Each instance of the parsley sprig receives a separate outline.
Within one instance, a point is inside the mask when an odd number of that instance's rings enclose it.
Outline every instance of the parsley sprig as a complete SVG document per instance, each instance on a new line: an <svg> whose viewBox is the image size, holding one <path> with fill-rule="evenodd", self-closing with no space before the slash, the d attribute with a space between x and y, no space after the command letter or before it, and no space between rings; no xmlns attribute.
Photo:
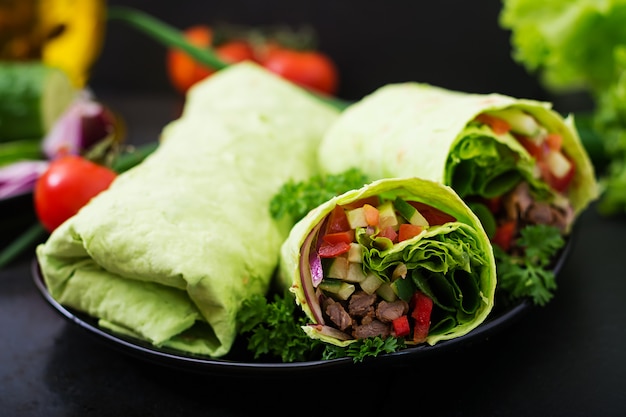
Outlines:
<svg viewBox="0 0 626 417"><path fill-rule="evenodd" d="M555 227L546 225L530 225L521 230L520 236L516 241L516 246L519 250L512 253L507 253L494 244L494 251L497 266L499 291L514 300L527 297L531 298L536 305L544 306L553 298L557 286L554 271L550 269L557 254L563 248L565 241L559 230Z"/></svg>
<svg viewBox="0 0 626 417"><path fill-rule="evenodd" d="M280 219L286 216L291 216L294 222L299 220L305 216L309 211L333 197L353 189L357 189L363 186L367 182L367 178L359 169L350 169L338 174L328 175L327 176L321 175L314 176L308 180L299 182L294 181L290 181L284 184L279 191L272 199L270 203L270 212L273 218Z"/></svg>

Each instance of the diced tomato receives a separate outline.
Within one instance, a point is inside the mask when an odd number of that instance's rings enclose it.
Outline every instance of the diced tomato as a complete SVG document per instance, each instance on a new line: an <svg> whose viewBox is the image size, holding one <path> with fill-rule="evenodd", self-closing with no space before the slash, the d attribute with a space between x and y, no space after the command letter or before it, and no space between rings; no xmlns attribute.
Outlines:
<svg viewBox="0 0 626 417"><path fill-rule="evenodd" d="M397 318L392 321L393 330L396 337L402 337L406 336L410 334L410 329L408 317L404 315Z"/></svg>
<svg viewBox="0 0 626 417"><path fill-rule="evenodd" d="M407 201L421 213L431 226L436 225L441 225L450 222L456 221L455 217L427 204L415 201Z"/></svg>
<svg viewBox="0 0 626 417"><path fill-rule="evenodd" d="M508 251L510 250L512 243L516 230L516 221L512 220L503 223L497 226L495 233L491 240L493 244L500 246L503 250Z"/></svg>
<svg viewBox="0 0 626 417"><path fill-rule="evenodd" d="M398 233L398 240L399 242L410 239L420 234L423 230L423 226L415 225L409 223L405 223L400 225Z"/></svg>
<svg viewBox="0 0 626 417"><path fill-rule="evenodd" d="M379 210L375 207L367 203L363 205L364 212L367 224L370 226L377 226L379 223Z"/></svg>
<svg viewBox="0 0 626 417"><path fill-rule="evenodd" d="M374 207L376 207L380 204L380 200L378 196L370 196L347 204L342 206L343 207L348 210L350 210L362 207L366 204L368 204Z"/></svg>
<svg viewBox="0 0 626 417"><path fill-rule="evenodd" d="M509 123L503 119L484 113L479 115L474 119L482 123L488 125L493 131L497 135L505 134L510 131L511 127Z"/></svg>
<svg viewBox="0 0 626 417"><path fill-rule="evenodd" d="M432 310L433 308L433 300L425 294L418 290L412 297L410 303L412 310L411 316L414 320L413 337L413 342L420 343L425 341L429 331Z"/></svg>
<svg viewBox="0 0 626 417"><path fill-rule="evenodd" d="M327 228L326 233L332 233L341 232L350 230L350 226L344 209L340 206L336 206L330 214Z"/></svg>
<svg viewBox="0 0 626 417"><path fill-rule="evenodd" d="M572 162L570 169L563 177L558 177L550 172L547 175L546 180L551 187L557 191L562 193L566 191L571 183L574 177L575 173L575 166Z"/></svg>
<svg viewBox="0 0 626 417"><path fill-rule="evenodd" d="M544 153L544 143L539 144L530 138L522 135L515 135L520 143L528 152L531 156L537 160L542 160Z"/></svg>
<svg viewBox="0 0 626 417"><path fill-rule="evenodd" d="M562 136L559 134L555 133L552 133L548 134L545 140L549 148L557 151L561 149L562 145Z"/></svg>
<svg viewBox="0 0 626 417"><path fill-rule="evenodd" d="M354 241L354 230L348 230L350 231L331 233L325 234L323 237L323 241L329 244L334 245L343 242L349 244Z"/></svg>
<svg viewBox="0 0 626 417"><path fill-rule="evenodd" d="M384 228L380 231L378 236L383 237L385 237L389 239L394 243L398 241L398 233L390 226Z"/></svg>
<svg viewBox="0 0 626 417"><path fill-rule="evenodd" d="M348 252L350 249L350 244L342 241L334 244L323 242L320 247L318 253L321 258L333 258Z"/></svg>

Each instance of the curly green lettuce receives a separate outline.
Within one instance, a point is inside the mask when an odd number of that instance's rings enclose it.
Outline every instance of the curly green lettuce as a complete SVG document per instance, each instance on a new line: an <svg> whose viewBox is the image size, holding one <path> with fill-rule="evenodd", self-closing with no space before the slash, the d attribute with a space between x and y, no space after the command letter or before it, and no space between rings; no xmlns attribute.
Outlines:
<svg viewBox="0 0 626 417"><path fill-rule="evenodd" d="M530 72L537 74L544 87L555 92L582 91L589 92L596 104L593 113L593 125L603 144L605 155L610 161L601 181L603 192L598 207L601 213L608 215L626 212L626 23L626 0L552 0L548 2L541 0L504 0L499 22L502 28L511 30L512 57Z"/></svg>

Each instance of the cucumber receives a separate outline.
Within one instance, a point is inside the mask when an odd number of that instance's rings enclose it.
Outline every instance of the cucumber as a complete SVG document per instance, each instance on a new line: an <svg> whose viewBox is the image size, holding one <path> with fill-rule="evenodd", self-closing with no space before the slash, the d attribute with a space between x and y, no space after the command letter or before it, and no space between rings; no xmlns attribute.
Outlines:
<svg viewBox="0 0 626 417"><path fill-rule="evenodd" d="M428 227L429 223L423 216L416 208L406 201L399 197L396 197L393 204L402 217L403 217L411 224L419 226Z"/></svg>
<svg viewBox="0 0 626 417"><path fill-rule="evenodd" d="M59 69L44 64L38 61L20 62L16 61L0 62L0 142L4 142L22 139L40 139L44 136L59 117L68 107L78 91L72 85L66 73Z"/></svg>

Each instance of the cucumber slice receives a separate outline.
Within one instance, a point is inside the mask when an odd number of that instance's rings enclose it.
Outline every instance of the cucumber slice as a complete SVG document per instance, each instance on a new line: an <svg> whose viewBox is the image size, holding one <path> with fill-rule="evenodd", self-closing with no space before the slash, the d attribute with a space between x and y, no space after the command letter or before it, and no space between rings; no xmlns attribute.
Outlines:
<svg viewBox="0 0 626 417"><path fill-rule="evenodd" d="M429 223L417 209L409 203L398 196L394 201L394 205L400 215L404 218L411 224L419 226L428 227Z"/></svg>
<svg viewBox="0 0 626 417"><path fill-rule="evenodd" d="M39 62L11 62L0 62L0 128L0 142L22 139L39 139L43 137L60 116L68 107L77 94L77 90L72 85L68 77L62 70L48 66Z"/></svg>
<svg viewBox="0 0 626 417"><path fill-rule="evenodd" d="M355 286L346 282L340 280L332 279L324 279L319 285L320 289L333 295L338 299L343 300L347 300L352 294L355 290Z"/></svg>

